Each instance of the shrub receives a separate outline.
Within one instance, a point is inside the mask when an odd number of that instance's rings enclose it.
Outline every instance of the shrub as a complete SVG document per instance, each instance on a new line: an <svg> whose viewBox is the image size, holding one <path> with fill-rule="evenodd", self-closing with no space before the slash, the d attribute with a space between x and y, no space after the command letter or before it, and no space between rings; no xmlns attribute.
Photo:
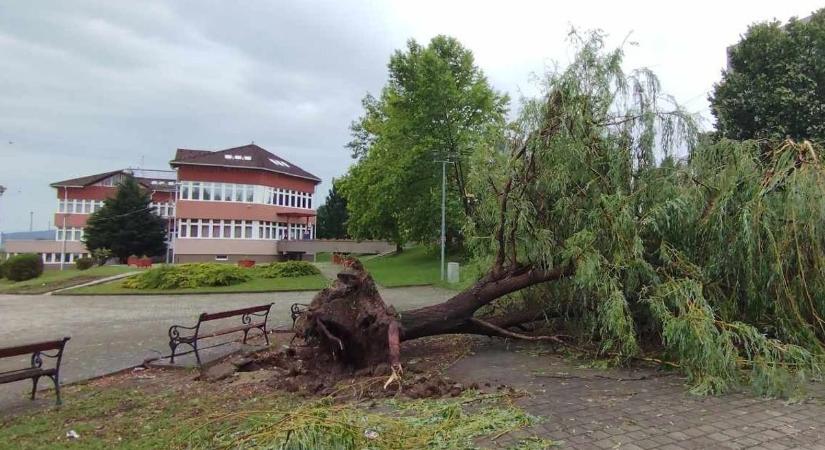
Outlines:
<svg viewBox="0 0 825 450"><path fill-rule="evenodd" d="M251 279L251 272L232 265L209 263L195 263L191 264L171 265L163 265L159 267L147 270L140 274L126 279L123 283L123 287L137 289L163 289L192 288L214 286L227 286L237 284Z"/></svg>
<svg viewBox="0 0 825 450"><path fill-rule="evenodd" d="M91 258L87 257L83 257L76 260L75 261L75 266L77 269L82 271L90 268L94 265L94 261Z"/></svg>
<svg viewBox="0 0 825 450"><path fill-rule="evenodd" d="M98 266L103 266L113 255L110 249L106 248L97 248L92 251L92 258Z"/></svg>
<svg viewBox="0 0 825 450"><path fill-rule="evenodd" d="M5 277L4 270L4 266L6 261L4 256L0 255L0 279L4 278Z"/></svg>
<svg viewBox="0 0 825 450"><path fill-rule="evenodd" d="M288 261L284 262L278 262L256 267L259 276L266 278L287 278L321 274L320 270L314 265L308 262L302 261Z"/></svg>
<svg viewBox="0 0 825 450"><path fill-rule="evenodd" d="M43 272L43 265L41 257L36 254L23 254L14 256L7 260L3 267L6 278L13 281L23 281L39 277Z"/></svg>

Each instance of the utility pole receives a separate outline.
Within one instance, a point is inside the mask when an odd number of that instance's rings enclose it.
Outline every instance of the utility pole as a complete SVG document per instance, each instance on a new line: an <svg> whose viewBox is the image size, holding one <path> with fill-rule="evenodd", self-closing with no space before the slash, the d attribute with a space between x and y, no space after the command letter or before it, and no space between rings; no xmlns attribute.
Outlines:
<svg viewBox="0 0 825 450"><path fill-rule="evenodd" d="M33 230L33 216L34 212L32 211L30 211L30 217L29 232L32 232Z"/></svg>
<svg viewBox="0 0 825 450"><path fill-rule="evenodd" d="M6 190L6 187L2 185L0 185L0 197L1 199ZM0 242L2 242L2 231L0 231ZM0 216L0 220L2 217L3 216ZM1 224L2 224L1 220L0 223Z"/></svg>
<svg viewBox="0 0 825 450"><path fill-rule="evenodd" d="M445 259L446 233L446 164L453 162L449 160L442 160L437 162L442 162L442 188L441 209L441 213L440 254L440 278L443 282L446 278Z"/></svg>
<svg viewBox="0 0 825 450"><path fill-rule="evenodd" d="M67 190L67 186L64 186L64 205L62 217L62 246L60 264L59 268L61 271L64 270L64 262L66 258L66 237L67 213L68 203Z"/></svg>

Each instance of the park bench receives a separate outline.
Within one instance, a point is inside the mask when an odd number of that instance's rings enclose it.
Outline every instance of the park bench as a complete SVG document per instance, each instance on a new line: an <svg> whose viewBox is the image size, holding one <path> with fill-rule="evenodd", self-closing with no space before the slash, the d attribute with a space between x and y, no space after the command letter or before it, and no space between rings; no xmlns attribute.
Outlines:
<svg viewBox="0 0 825 450"><path fill-rule="evenodd" d="M246 344L249 332L254 329L261 330L268 346L269 342L268 334L266 329L268 316L273 303L269 304L214 313L203 313L199 316L198 321L194 326L190 327L179 325L173 325L168 332L170 340L169 344L172 351L170 362L174 363L177 347L182 344L187 344L193 348L198 365L201 365L198 348L198 340L216 337L238 332L243 332L243 343ZM204 331L200 327L206 322L215 321L240 315L241 325L216 330ZM192 331L188 333L181 334L182 330Z"/></svg>
<svg viewBox="0 0 825 450"><path fill-rule="evenodd" d="M61 405L59 373L64 349L69 337L65 337L61 340L40 342L11 347L0 348L0 359L31 354L30 367L23 368L4 372L0 372L0 384L9 383L28 379L32 379L33 385L30 398L34 401L39 378L48 376L55 384L56 404ZM43 357L52 358L56 360L54 367L43 368ZM50 351L56 351L49 355Z"/></svg>
<svg viewBox="0 0 825 450"><path fill-rule="evenodd" d="M306 312L309 306L308 304L299 303L295 303L291 305L290 310L292 322L292 327L294 331L295 324L298 318Z"/></svg>

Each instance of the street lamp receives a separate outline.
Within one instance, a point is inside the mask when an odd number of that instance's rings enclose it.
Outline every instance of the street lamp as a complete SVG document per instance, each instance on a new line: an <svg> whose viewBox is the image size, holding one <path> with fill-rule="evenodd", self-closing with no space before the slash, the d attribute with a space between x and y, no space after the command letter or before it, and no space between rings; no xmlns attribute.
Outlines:
<svg viewBox="0 0 825 450"><path fill-rule="evenodd" d="M441 281L445 281L445 256L446 234L446 165L453 162L449 160L441 160L435 162L440 162L442 165L442 187L441 210L441 226L440 249L441 253L440 258L440 277Z"/></svg>

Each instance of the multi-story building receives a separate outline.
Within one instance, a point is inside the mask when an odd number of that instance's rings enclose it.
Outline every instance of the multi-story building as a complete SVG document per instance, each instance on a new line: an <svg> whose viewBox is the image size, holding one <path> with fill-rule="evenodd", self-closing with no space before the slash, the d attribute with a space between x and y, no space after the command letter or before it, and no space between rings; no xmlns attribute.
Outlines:
<svg viewBox="0 0 825 450"><path fill-rule="evenodd" d="M170 164L177 172L179 186L177 194L177 235L174 242L175 262L206 261L235 261L241 259L253 259L257 261L270 261L282 257L285 252L279 251L278 241L312 239L315 235L315 213L313 199L315 188L321 181L318 177L254 144L215 152L200 150L179 149Z"/></svg>
<svg viewBox="0 0 825 450"><path fill-rule="evenodd" d="M179 149L170 164L174 170L155 170L125 169L51 183L57 194L57 210L54 217L55 231L53 240L16 240L7 242L4 249L10 253L39 253L47 266L68 263L89 253L82 241L85 223L89 215L101 207L105 199L113 196L123 177L133 177L150 193L156 214L169 219L169 253L166 260L177 262L255 260L261 262L304 255L277 246L280 241L315 239L315 214L313 198L319 178L258 146L253 144L219 151Z"/></svg>

